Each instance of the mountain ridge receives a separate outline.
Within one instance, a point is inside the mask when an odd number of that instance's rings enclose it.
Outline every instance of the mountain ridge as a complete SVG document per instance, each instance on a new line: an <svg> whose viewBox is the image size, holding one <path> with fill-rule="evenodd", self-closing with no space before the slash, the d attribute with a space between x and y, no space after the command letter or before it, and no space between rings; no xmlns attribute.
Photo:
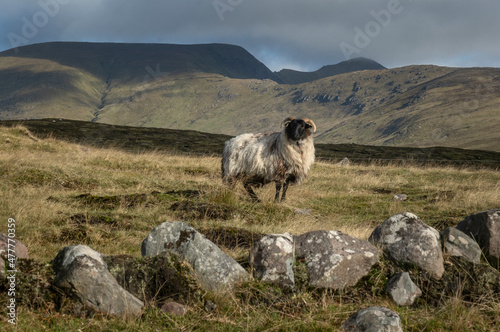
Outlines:
<svg viewBox="0 0 500 332"><path fill-rule="evenodd" d="M170 59L165 59L165 53L151 54L153 44L143 49L138 46L114 44L98 45L101 51L104 47L108 52L97 51L88 44L66 44L64 49L57 48L61 44L53 43L40 56L21 47L19 55L4 52L0 54L0 120L42 118L61 118L130 126L196 130L205 132L232 135L248 132L278 131L282 120L288 116L311 118L317 123L317 143L348 143L376 145L425 147L438 145L443 146L500 151L500 135L497 128L500 124L500 68L456 68L420 65L389 69L367 70L339 74L299 84L282 84L272 79L271 71L242 48L213 44L192 49L195 54L189 59L175 47ZM241 62L252 63L251 68L241 68ZM235 54L249 57L234 59ZM229 54L219 55L213 49ZM265 78L250 78L262 74Z"/></svg>
<svg viewBox="0 0 500 332"><path fill-rule="evenodd" d="M345 73L366 70L373 70L388 69L385 67L373 60L361 57L351 59L332 65L326 65L315 71L307 72L298 71L290 69L283 69L275 73L285 84L297 84L315 81L316 80Z"/></svg>
<svg viewBox="0 0 500 332"><path fill-rule="evenodd" d="M118 43L68 42L50 42L23 46L15 49L0 52L0 57L16 56L50 60L65 65L79 68L105 79L110 76L116 76L123 75L125 67L129 75L144 77L152 72L147 68L159 69L158 74L165 73L187 73L198 72L215 73L232 78L278 79L275 74L243 48L235 45L215 43L209 44L184 44Z"/></svg>

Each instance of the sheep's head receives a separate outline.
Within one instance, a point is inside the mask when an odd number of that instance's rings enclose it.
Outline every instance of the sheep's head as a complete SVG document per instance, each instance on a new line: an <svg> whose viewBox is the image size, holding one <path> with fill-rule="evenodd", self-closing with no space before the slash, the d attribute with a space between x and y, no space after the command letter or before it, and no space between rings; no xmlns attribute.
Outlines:
<svg viewBox="0 0 500 332"><path fill-rule="evenodd" d="M295 141L299 141L307 138L313 134L316 130L316 127L313 121L309 119L297 119L290 117L282 121L285 128L285 133L289 139Z"/></svg>

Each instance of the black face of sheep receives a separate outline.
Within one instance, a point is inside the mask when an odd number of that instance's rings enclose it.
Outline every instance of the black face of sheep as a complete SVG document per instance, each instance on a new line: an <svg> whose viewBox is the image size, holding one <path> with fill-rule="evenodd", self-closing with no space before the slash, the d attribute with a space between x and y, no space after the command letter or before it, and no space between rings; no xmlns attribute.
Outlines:
<svg viewBox="0 0 500 332"><path fill-rule="evenodd" d="M293 141L300 141L306 139L312 134L310 129L314 127L314 132L315 130L314 122L313 124L310 120L306 123L303 119L294 119L288 118L284 123L286 136Z"/></svg>
<svg viewBox="0 0 500 332"><path fill-rule="evenodd" d="M255 201L260 201L252 188L272 182L276 182L276 189L275 202L284 201L289 184L299 184L306 176L315 158L315 152L312 134L317 130L313 120L305 119L286 118L283 122L284 129L280 132L261 134L244 134L236 137L226 142L223 154L222 165L222 173L223 181L228 184L233 184L234 180L241 180L250 197Z"/></svg>

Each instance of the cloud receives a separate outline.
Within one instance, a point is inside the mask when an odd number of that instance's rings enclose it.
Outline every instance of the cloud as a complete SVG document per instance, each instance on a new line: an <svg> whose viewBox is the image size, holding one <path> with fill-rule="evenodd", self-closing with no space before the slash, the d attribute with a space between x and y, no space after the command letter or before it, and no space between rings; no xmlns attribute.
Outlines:
<svg viewBox="0 0 500 332"><path fill-rule="evenodd" d="M85 0L59 0L19 1L1 0L0 25L4 33L0 40L0 51L14 46L7 36L18 35L28 43L65 40L70 41L185 43L210 43L219 42L239 45L245 48L273 70L289 67L305 70L315 70L324 65L336 63L346 59L346 55L371 58L389 67L417 64L434 64L454 66L500 66L500 36L500 21L496 18L500 9L500 2L496 0L443 0L438 2L431 0L360 0L356 1L330 0L312 0L307 2L302 0L175 0ZM55 15L47 15L47 22L39 21L36 34L27 37L23 35L23 26L30 22L50 4L59 6ZM356 49L350 55L340 45L350 45Z"/></svg>

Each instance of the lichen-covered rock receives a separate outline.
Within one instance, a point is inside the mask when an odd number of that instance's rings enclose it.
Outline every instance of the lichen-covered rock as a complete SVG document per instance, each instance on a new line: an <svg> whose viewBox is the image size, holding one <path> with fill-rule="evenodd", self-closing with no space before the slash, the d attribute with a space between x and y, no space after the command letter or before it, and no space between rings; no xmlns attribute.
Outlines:
<svg viewBox="0 0 500 332"><path fill-rule="evenodd" d="M385 221L375 229L369 237L369 241L380 247L389 258L399 264L407 264L416 265L438 280L444 274L444 263L439 232L433 228L427 225L415 215L409 212L395 215Z"/></svg>
<svg viewBox="0 0 500 332"><path fill-rule="evenodd" d="M253 266L253 273L254 277L260 280L279 285L282 289L294 289L294 275L293 271L294 253L294 247L293 238L289 233L284 234L273 234L263 237L260 241L256 243L250 252L250 265Z"/></svg>
<svg viewBox="0 0 500 332"><path fill-rule="evenodd" d="M443 231L442 236L443 246L445 250L450 256L463 257L471 262L476 263L476 264L480 263L481 254L481 250L478 244L471 238L461 231L455 228L448 227Z"/></svg>
<svg viewBox="0 0 500 332"><path fill-rule="evenodd" d="M418 286L413 283L408 272L402 272L393 276L389 281L387 285L386 290L390 298L398 305L403 306L412 305L416 299L422 295L422 292Z"/></svg>
<svg viewBox="0 0 500 332"><path fill-rule="evenodd" d="M373 306L359 311L351 316L342 324L341 328L347 332L403 332L402 324L398 314L385 307Z"/></svg>
<svg viewBox="0 0 500 332"><path fill-rule="evenodd" d="M492 265L500 269L500 209L490 209L479 213L468 216L456 226L457 229L472 237L477 242L484 252L485 256Z"/></svg>
<svg viewBox="0 0 500 332"><path fill-rule="evenodd" d="M310 285L319 288L342 289L342 288L355 285L359 280L368 273L370 269L379 259L378 249L366 241L349 236L338 231L326 231L322 230L309 232L296 237L294 237L296 258L305 260Z"/></svg>
<svg viewBox="0 0 500 332"><path fill-rule="evenodd" d="M158 303L157 299L171 299L178 302L185 303L198 300L201 296L201 289L197 281L193 270L190 264L182 260L175 254L165 252L153 257L143 258L137 258L126 255L106 256L102 259L107 263L108 269L122 287L141 300L147 303Z"/></svg>
<svg viewBox="0 0 500 332"><path fill-rule="evenodd" d="M143 302L138 299L120 286L108 270L107 266L103 259L101 254L87 246L81 245L64 247L52 262L53 269L56 275L54 282L55 287L59 288L71 297L80 300L83 304L105 313L116 315L129 315L136 316L142 313Z"/></svg>
<svg viewBox="0 0 500 332"><path fill-rule="evenodd" d="M151 257L163 252L171 252L178 255L192 266L201 285L205 289L213 291L225 292L233 288L236 283L243 280L248 280L250 276L244 268L214 244L193 228L179 221L180 222L165 222L154 228L142 243L141 252L144 257Z"/></svg>
<svg viewBox="0 0 500 332"><path fill-rule="evenodd" d="M7 258L9 253L14 255L18 258L22 258L26 259L30 257L29 256L28 250L25 244L20 241L16 238L13 239L8 237L5 233L0 233L0 256ZM11 251L7 250L11 248Z"/></svg>

